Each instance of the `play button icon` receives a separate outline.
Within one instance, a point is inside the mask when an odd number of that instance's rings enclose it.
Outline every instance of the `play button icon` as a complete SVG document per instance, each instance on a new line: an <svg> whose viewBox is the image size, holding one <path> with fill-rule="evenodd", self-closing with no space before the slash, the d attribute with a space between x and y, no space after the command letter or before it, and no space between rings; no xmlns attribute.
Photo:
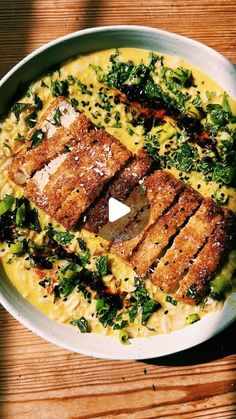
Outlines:
<svg viewBox="0 0 236 419"><path fill-rule="evenodd" d="M109 220L110 222L114 222L118 220L126 215L130 213L131 209L130 207L121 202L116 199L111 197L108 202L108 208Z"/></svg>
<svg viewBox="0 0 236 419"><path fill-rule="evenodd" d="M138 186L132 190L129 196L122 200L118 200L111 194L106 202L104 199L103 213L104 211L105 215L107 210L107 221L98 232L99 236L108 241L115 242L121 242L129 240L139 235L149 222L150 214L150 203L147 196L143 194L142 189Z"/></svg>

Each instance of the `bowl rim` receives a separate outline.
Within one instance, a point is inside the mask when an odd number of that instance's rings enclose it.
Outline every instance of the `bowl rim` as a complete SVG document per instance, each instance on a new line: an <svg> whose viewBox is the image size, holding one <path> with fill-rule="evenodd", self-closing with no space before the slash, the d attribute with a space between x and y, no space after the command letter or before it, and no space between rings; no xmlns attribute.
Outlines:
<svg viewBox="0 0 236 419"><path fill-rule="evenodd" d="M57 38L48 42L37 48L28 54L10 69L0 80L0 87L7 81L9 77L15 73L21 66L28 62L34 57L38 55L44 51L56 45L73 38L80 37L84 35L91 35L95 33L100 33L106 31L111 32L115 30L134 30L140 32L144 31L158 35L165 35L172 39L176 39L185 43L189 45L194 45L209 52L228 67L230 71L234 71L236 73L235 65L231 61L225 57L220 53L207 45L190 37L185 36L172 32L148 26L136 25L104 25L106 26L93 27L75 31Z"/></svg>
<svg viewBox="0 0 236 419"><path fill-rule="evenodd" d="M79 30L65 35L55 39L43 45L36 49L21 60L8 71L0 80L0 92L2 87L16 71L41 53L61 43L75 38L79 38L85 35L92 35L104 32L121 31L136 31L140 33L144 32L147 34L154 35L156 38L165 36L171 40L178 41L192 47L197 47L207 52L219 62L223 64L234 79L236 75L236 68L230 61L221 54L210 47L194 39L190 38L171 32L147 26L133 25L109 25ZM182 342L181 347L171 348L167 348L166 352L160 354L152 355L148 354L144 357L143 353L139 356L136 350L136 356L132 356L132 351L127 350L128 353L121 354L117 356L109 352L104 355L101 351L94 350L90 352L78 346L77 350L69 344L61 341L52 333L48 333L38 328L30 318L22 316L20 312L9 300L9 298L0 291L0 302L7 310L11 314L25 326L38 335L52 343L57 345L65 349L80 353L86 355L94 356L107 359L145 359L165 356L188 349L201 343L211 338L228 326L234 321L233 315L229 318L223 318L224 308L222 311L222 316L223 320L218 327L214 327L197 339L190 340L187 342ZM198 323L188 326L188 328L193 336L199 327ZM161 335L157 335L151 338L136 338L141 342L142 339L146 339L152 342L152 338L157 338ZM181 335L178 330L170 333L180 337ZM36 307L32 305L35 310L39 311ZM86 46L84 51L86 54ZM109 338L106 335L105 339ZM94 334L92 336L98 336ZM119 346L121 345L117 342Z"/></svg>

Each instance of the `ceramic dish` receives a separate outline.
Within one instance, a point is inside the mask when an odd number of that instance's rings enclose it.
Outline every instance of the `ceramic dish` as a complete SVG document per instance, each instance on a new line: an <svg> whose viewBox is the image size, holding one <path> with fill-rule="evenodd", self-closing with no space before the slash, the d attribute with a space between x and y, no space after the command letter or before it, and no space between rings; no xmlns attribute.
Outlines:
<svg viewBox="0 0 236 419"><path fill-rule="evenodd" d="M85 30L71 34L52 42L32 53L11 70L0 82L0 115L7 107L9 102L16 92L20 85L28 82L39 75L49 67L76 55L109 48L124 47L139 48L148 50L157 51L182 58L203 71L222 86L232 98L236 99L236 71L233 65L218 53L203 45L193 40L159 30L144 27L128 26L114 26ZM0 301L7 310L17 319L34 332L51 342L70 350L84 354L105 358L116 359L142 359L163 356L183 350L203 342L222 330L234 320L236 312L236 293L230 295L224 305L222 311L208 314L200 321L186 328L164 335L160 335L144 338L132 339L131 344L123 346L114 338L91 334L81 334L75 329L56 322L47 317L21 296L1 269L0 294Z"/></svg>

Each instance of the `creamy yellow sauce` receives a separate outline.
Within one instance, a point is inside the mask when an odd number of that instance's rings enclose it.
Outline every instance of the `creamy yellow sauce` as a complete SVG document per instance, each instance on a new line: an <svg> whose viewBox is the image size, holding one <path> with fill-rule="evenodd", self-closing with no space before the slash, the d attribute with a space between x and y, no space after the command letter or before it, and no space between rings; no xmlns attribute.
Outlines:
<svg viewBox="0 0 236 419"><path fill-rule="evenodd" d="M104 122L106 113L103 109L98 109L95 105L98 100L99 90L102 86L97 77L91 65L100 66L104 71L108 68L110 56L115 50L105 50L71 59L62 65L60 71L61 78L65 78L70 75L76 77L84 84L91 86L92 96L86 93L82 95L74 84L70 86L70 96L79 100L78 110L83 111L96 125L102 124L108 132L116 137L130 150L135 153L143 146L144 136L143 126L132 127L123 104L119 103L111 113L111 119L109 123ZM96 301L92 298L91 303L87 302L81 293L74 291L66 302L59 298L55 303L52 296L47 296L45 290L38 285L40 272L30 266L29 262L22 257L15 257L9 251L7 246L3 245L1 249L1 258L5 272L20 293L51 318L61 322L69 323L72 319L85 316L88 321L92 332L110 335L118 335L120 331L115 331L109 326L104 328L95 316L95 309ZM213 301L209 297L205 303L198 306L192 306L179 303L176 307L165 301L166 295L162 292L147 279L146 287L152 297L159 301L162 305L161 309L152 315L147 325L148 327L141 325L140 318L137 317L133 324L129 324L126 329L130 337L148 336L158 333L165 333L184 327L186 316L193 313L198 313L200 317L207 313L222 308L222 302ZM0 169L1 173L0 186L0 193L2 197L6 194L12 193L19 198L22 194L22 188L17 186L8 179L7 168L11 157L21 148L22 144L18 137L27 135L29 131L24 119L24 112L22 112L17 123L15 116L11 113L0 123ZM164 56L165 65L175 68L180 66L192 70L196 87L191 87L187 92L194 94L199 91L203 103L222 103L224 91L220 86L198 69L179 58L168 56ZM134 291L134 281L135 273L131 267L114 255L110 255L112 275L105 277L105 282L115 289L119 286L123 290L129 292ZM30 84L30 91L40 96L43 102L43 109L38 113L39 117L43 114L53 98L50 90L41 84L42 79L47 87L55 75L41 77ZM83 230L76 233L76 237L83 237L91 251L93 260L97 256L103 254L106 247L106 242L87 231ZM200 193L206 197L211 196L216 188L216 183L211 181L206 183L201 173L192 173L188 182L197 190L197 185L201 184ZM149 51L126 48L120 48L120 59L125 61L131 60L136 64L141 62L148 63ZM225 188L229 194L228 206L236 213L236 191L232 188ZM50 222L58 229L58 225L39 209L40 222L43 226ZM224 276L231 278L234 269L231 264L227 263L222 270ZM122 124L121 128L112 127L115 123L114 114L116 110L120 112ZM234 114L236 114L236 103L229 97L229 104ZM40 242L41 235L31 232L30 237L36 241ZM206 91L216 91L215 95L210 100L206 96ZM172 167L171 172L178 177L180 172ZM23 97L20 102L30 102L29 97ZM89 101L89 106L82 106L81 101ZM131 137L128 131L131 127L134 132ZM73 241L69 250L74 246ZM124 277L129 279L124 281ZM111 96L115 94L111 92Z"/></svg>

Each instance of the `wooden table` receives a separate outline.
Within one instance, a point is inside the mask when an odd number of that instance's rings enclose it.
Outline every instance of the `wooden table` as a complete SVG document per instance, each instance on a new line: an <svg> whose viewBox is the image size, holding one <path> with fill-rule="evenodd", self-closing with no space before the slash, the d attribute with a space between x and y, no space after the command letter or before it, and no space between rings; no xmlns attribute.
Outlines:
<svg viewBox="0 0 236 419"><path fill-rule="evenodd" d="M55 419L74 418L88 419L97 418L178 418L231 419L236 418L236 396L234 392L236 379L236 355L235 324L215 338L198 347L173 356L144 362L106 361L71 353L49 344L26 329L1 308L0 313L0 418L9 418ZM32 50L50 40L79 29L95 26L117 24L136 24L147 25L175 32L197 39L216 49L236 64L236 0L222 0L162 0L130 1L120 0L99 0L95 1L83 0L0 0L0 76Z"/></svg>

